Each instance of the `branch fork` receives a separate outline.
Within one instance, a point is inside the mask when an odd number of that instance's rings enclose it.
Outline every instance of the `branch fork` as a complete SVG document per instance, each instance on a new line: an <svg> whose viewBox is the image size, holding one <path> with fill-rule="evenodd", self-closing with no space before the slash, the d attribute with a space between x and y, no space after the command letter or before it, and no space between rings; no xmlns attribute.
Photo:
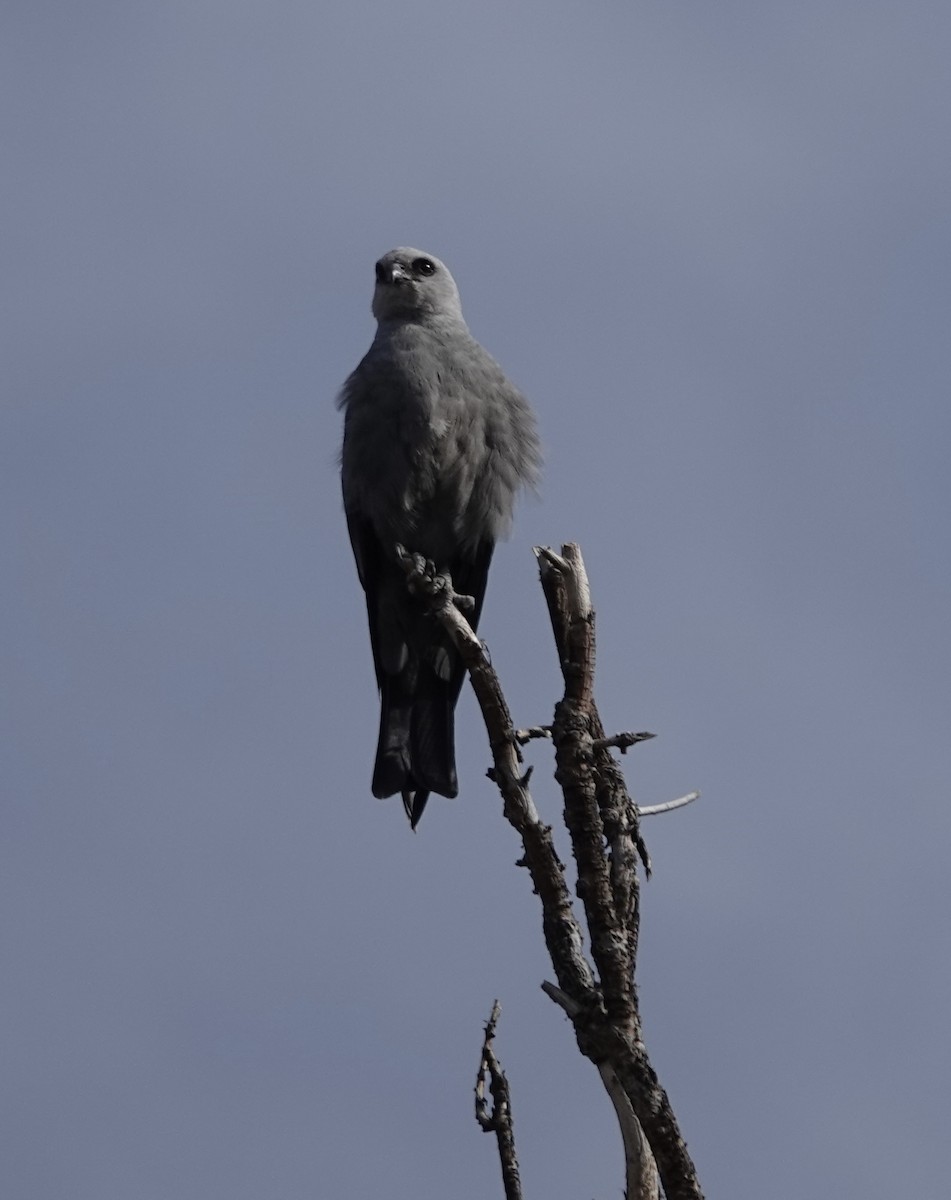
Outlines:
<svg viewBox="0 0 951 1200"><path fill-rule="evenodd" d="M612 749L625 750L653 736L645 732L606 735L593 696L595 661L595 616L580 547L567 543L559 553L543 546L535 549L564 681L564 695L556 706L552 725L516 730L495 671L460 610L466 603L424 558L399 550L409 584L445 627L467 665L488 732L494 762L489 774L502 794L504 815L521 837L524 852L518 863L528 869L541 904L543 931L557 982L544 982L543 990L570 1016L579 1048L596 1066L617 1114L625 1151L627 1200L657 1200L661 1183L666 1200L703 1200L699 1182L668 1098L648 1058L643 1039L635 977L639 929L639 863L650 875L650 859L639 829L640 816L674 809L696 798L697 792L665 804L639 810L630 796ZM551 828L542 823L528 788L531 771L520 771L520 744L550 736L556 755L556 777L564 794L564 816L577 869L576 891L585 920L591 959L585 954L583 933L554 844ZM507 1200L518 1200L521 1191L509 1191L514 1163L514 1186L519 1186L508 1089L492 1047L498 1016L497 1001L486 1028L476 1092L476 1115L481 1128L498 1133ZM499 1127L507 1118L510 1143L503 1149ZM490 1114L485 1096L486 1078L495 1104Z"/></svg>

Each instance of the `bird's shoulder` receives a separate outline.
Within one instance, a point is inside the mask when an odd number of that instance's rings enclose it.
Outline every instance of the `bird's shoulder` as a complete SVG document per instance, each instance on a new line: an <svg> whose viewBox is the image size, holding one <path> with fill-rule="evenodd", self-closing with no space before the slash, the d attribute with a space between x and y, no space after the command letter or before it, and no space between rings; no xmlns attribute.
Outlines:
<svg viewBox="0 0 951 1200"><path fill-rule="evenodd" d="M392 388L404 394L437 390L444 394L448 391L468 388L483 389L488 386L502 388L511 386L499 365L472 335L463 321L397 322L381 324L369 349L347 382L342 404L357 396Z"/></svg>

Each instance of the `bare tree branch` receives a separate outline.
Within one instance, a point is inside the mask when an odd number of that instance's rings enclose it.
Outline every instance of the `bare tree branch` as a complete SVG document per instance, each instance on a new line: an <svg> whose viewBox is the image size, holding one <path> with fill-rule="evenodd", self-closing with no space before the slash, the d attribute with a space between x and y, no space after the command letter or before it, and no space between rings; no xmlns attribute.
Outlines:
<svg viewBox="0 0 951 1200"><path fill-rule="evenodd" d="M605 1063L599 1063L598 1069L607 1092L615 1108L625 1152L625 1200L658 1200L659 1190L659 1178L655 1161L634 1112L629 1099L612 1067ZM580 1015L580 1007L552 983L546 981L541 984L543 990L573 1018Z"/></svg>
<svg viewBox="0 0 951 1200"><path fill-rule="evenodd" d="M685 806L700 798L700 791L693 791L674 800L651 806L638 806L637 810L639 817L655 815L668 812Z"/></svg>
<svg viewBox="0 0 951 1200"><path fill-rule="evenodd" d="M614 1106L621 1132L625 1155L625 1173L626 1179L625 1200L659 1200L659 1178L657 1165L629 1099L612 1066L606 1063L598 1063L598 1069L607 1092Z"/></svg>
<svg viewBox="0 0 951 1200"><path fill-rule="evenodd" d="M452 602L452 585L432 571L432 564L404 551L401 559L415 593L430 600L430 609L448 631L466 664L485 721L494 764L489 773L502 795L504 816L522 836L524 852L520 865L527 867L543 908L543 932L560 985L580 1002L588 1003L595 994L593 976L582 950L582 936L564 880L564 868L555 851L551 828L542 824L528 788L528 775L520 773L521 759L514 737L514 727L496 674L471 627Z"/></svg>
<svg viewBox="0 0 951 1200"><path fill-rule="evenodd" d="M595 749L619 748L622 754L625 754L628 748L647 740L653 739L656 735L650 732L623 732L607 738L595 739L594 744Z"/></svg>
<svg viewBox="0 0 951 1200"><path fill-rule="evenodd" d="M495 999L486 1027L475 1089L475 1116L483 1132L495 1132L502 1173L505 1200L523 1200L514 1137L513 1119L508 1081L494 1052L493 1043L500 1012L500 1003ZM484 1092L487 1078L492 1099L491 1112Z"/></svg>
<svg viewBox="0 0 951 1200"><path fill-rule="evenodd" d="M534 726L524 729L515 730L515 738L519 745L525 745L530 741L536 739L551 739L551 726Z"/></svg>
<svg viewBox="0 0 951 1200"><path fill-rule="evenodd" d="M556 777L564 793L566 822L577 867L576 891L585 912L594 970L584 956L582 935L549 827L542 824L528 789L529 772L522 772L518 739L497 677L482 646L457 607L450 582L419 556L402 554L409 584L446 628L467 665L486 725L494 763L489 773L502 794L504 815L522 837L524 855L519 864L527 867L542 905L543 930L558 983L543 986L571 1017L579 1049L596 1065L617 1112L625 1147L629 1200L656 1200L655 1161L667 1200L703 1200L699 1182L668 1098L651 1066L644 1044L634 978L639 928L638 860L649 874L650 860L639 830L639 813L628 792L619 766L610 751L620 741L606 737L593 697L595 650L594 619L587 576L578 546L565 545L559 554L543 548L536 551L565 686L550 729L556 756Z"/></svg>
<svg viewBox="0 0 951 1200"><path fill-rule="evenodd" d="M597 777L596 800L607 839L616 915L621 918L621 928L606 929L601 925L611 910L602 902L590 905L597 927L589 927L607 1019L588 1013L573 1018L579 1049L597 1065L610 1064L625 1091L656 1159L667 1200L700 1200L703 1193L668 1099L649 1061L643 1041L637 996L633 981L639 929L639 885L636 877L634 847L648 872L650 859L639 833L636 808L628 793L620 769L607 748L595 749L592 743L606 736L594 702L589 699L587 731L581 713L572 711L564 727L558 718L577 696L591 696L587 680L594 663L594 618L587 579L579 546L563 545L560 556L538 551L541 578L565 677L565 698L556 708L553 736L559 768L555 775L565 794L567 822L575 844L574 822L583 840L590 837L594 822L589 812L587 820L572 818L570 807L579 802L590 805L588 780L592 771ZM607 958L612 944L619 949L606 981L600 960ZM629 964L631 975L628 987L618 986L622 963ZM579 894L591 887L591 881L582 879L582 862L577 853ZM601 871L595 874L595 886L600 886ZM585 854L595 848L591 844L584 846Z"/></svg>

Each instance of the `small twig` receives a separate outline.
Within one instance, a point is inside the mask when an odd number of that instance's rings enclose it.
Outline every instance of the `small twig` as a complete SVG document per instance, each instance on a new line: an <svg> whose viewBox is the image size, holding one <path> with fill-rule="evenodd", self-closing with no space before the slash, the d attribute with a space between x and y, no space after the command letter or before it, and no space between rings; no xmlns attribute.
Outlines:
<svg viewBox="0 0 951 1200"><path fill-rule="evenodd" d="M530 740L537 739L551 739L552 734L551 730L551 726L535 726L514 731L514 738L519 745L526 745Z"/></svg>
<svg viewBox="0 0 951 1200"><path fill-rule="evenodd" d="M631 732L624 732L608 737L593 740L593 749L618 748L624 754L632 746L654 738L655 734L646 731L637 733Z"/></svg>
<svg viewBox="0 0 951 1200"><path fill-rule="evenodd" d="M522 1194L515 1146L511 1103L508 1082L494 1051L493 1043L500 1012L500 1003L495 999L486 1027L475 1089L475 1117L483 1132L492 1132L496 1135L506 1200L521 1200ZM492 1099L491 1112L485 1092L487 1078Z"/></svg>
<svg viewBox="0 0 951 1200"><path fill-rule="evenodd" d="M672 801L650 806L637 806L637 813L639 817L655 815L675 810L700 798L700 791L693 791Z"/></svg>
<svg viewBox="0 0 951 1200"><path fill-rule="evenodd" d="M556 985L546 980L540 985L542 990L556 1003L563 1008L569 1017L576 1017L582 1010L582 1005Z"/></svg>

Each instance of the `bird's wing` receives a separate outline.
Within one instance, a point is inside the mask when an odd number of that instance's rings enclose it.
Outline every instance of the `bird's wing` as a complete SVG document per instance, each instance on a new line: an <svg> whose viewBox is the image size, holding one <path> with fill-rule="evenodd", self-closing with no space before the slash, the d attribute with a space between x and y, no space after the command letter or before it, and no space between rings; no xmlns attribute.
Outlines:
<svg viewBox="0 0 951 1200"><path fill-rule="evenodd" d="M473 630L477 630L482 610L489 570L494 549L494 541L482 541L473 552L455 556L449 567L454 590L457 594L471 596L474 602L474 608L463 612ZM452 660L449 695L453 706L459 695L465 673L465 668L461 658L456 654Z"/></svg>
<svg viewBox="0 0 951 1200"><path fill-rule="evenodd" d="M375 673L378 687L382 686L383 672L378 619L382 562L382 547L370 523L348 507L346 513L348 530L360 581L364 588Z"/></svg>

